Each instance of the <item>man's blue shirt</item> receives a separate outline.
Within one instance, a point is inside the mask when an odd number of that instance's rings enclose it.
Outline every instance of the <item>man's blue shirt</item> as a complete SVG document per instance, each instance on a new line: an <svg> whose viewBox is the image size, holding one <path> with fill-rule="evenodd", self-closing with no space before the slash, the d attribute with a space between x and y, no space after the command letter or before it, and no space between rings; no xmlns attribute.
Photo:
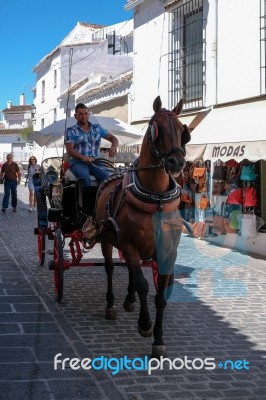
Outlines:
<svg viewBox="0 0 266 400"><path fill-rule="evenodd" d="M95 157L99 157L100 150L100 146L101 138L105 138L108 134L108 131L98 124L94 124L90 123L90 131L86 132L77 124L71 127L67 128L65 139L65 143L70 143L74 144L74 149L81 154L87 156Z"/></svg>

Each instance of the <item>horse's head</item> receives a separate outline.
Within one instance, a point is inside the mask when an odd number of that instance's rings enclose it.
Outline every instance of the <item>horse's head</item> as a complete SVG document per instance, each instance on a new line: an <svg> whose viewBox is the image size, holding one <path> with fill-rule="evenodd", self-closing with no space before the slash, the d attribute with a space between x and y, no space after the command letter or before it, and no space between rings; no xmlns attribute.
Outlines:
<svg viewBox="0 0 266 400"><path fill-rule="evenodd" d="M185 166L185 144L189 142L191 137L188 129L186 125L182 125L177 116L182 110L183 103L182 99L172 111L167 110L162 107L160 96L159 96L154 100L153 107L155 113L150 121L146 136L148 145L152 156L159 160L164 167L167 173L174 176L177 176Z"/></svg>

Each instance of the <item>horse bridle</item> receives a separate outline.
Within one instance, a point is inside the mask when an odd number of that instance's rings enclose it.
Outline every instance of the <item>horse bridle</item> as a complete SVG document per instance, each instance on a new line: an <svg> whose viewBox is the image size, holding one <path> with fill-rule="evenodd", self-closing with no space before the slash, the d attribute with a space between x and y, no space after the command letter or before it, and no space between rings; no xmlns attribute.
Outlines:
<svg viewBox="0 0 266 400"><path fill-rule="evenodd" d="M152 118L151 118L149 122L149 126L147 132L147 141L153 155L158 159L160 159L163 165L165 164L166 160L171 154L179 152L180 153L181 153L184 157L186 153L183 147L174 147L165 153L160 152L157 148L156 145L156 140L158 136L158 129L157 122L156 122L161 115L165 115L166 114L168 115L172 131L173 130L176 130L171 117L170 119L170 116L175 116L173 117L177 118L177 116L175 112L164 109L162 109L154 114ZM182 125L183 126L183 130L186 128Z"/></svg>

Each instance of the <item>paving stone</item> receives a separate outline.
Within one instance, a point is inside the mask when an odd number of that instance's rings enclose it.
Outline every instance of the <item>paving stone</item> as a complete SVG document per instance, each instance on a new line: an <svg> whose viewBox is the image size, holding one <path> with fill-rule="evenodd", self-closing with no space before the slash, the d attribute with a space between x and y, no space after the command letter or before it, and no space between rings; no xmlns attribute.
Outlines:
<svg viewBox="0 0 266 400"><path fill-rule="evenodd" d="M5 400L37 399L48 400L52 400L51 395L51 391L44 381L26 381L22 382L14 381L10 381L6 382L0 381L0 388L1 398Z"/></svg>
<svg viewBox="0 0 266 400"><path fill-rule="evenodd" d="M103 266L69 268L64 274L64 297L60 304L55 301L53 272L48 270L47 262L53 257L47 254L43 268L38 265L37 240L34 231L36 215L29 216L26 209L28 198L28 188L18 187L19 201L17 216L10 212L0 216L0 224L4 224L5 229L0 231L0 398L14 400L24 398L51 400L64 399L136 400L193 399L203 400L218 399L262 400L266 398L265 375L265 337L266 311L265 290L266 276L265 261L187 237L183 235L179 246L173 295L165 309L164 318L164 339L167 346L167 355L172 361L176 358L215 358L216 363L246 358L250 363L250 370L225 369L217 367L213 370L171 370L167 368L155 371L150 375L145 371L123 371L113 376L110 371L74 371L69 368L55 371L53 361L56 354L71 358L120 357L127 355L130 359L150 355L153 338L143 338L138 335L137 324L139 305L138 298L135 313L124 313L123 306L129 275L124 267L115 267L113 284L118 317L116 321L105 321L106 274ZM154 288L151 268L144 268L143 273L149 284L148 303L152 320L155 321ZM83 260L102 259L100 246L96 245L92 252L83 254ZM69 257L67 238L64 254ZM53 242L47 241L48 250L52 250Z"/></svg>

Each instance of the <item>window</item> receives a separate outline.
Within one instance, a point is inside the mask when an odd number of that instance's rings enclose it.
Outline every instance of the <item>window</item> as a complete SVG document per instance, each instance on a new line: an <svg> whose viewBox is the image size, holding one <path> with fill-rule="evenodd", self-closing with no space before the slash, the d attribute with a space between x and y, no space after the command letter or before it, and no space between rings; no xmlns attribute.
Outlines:
<svg viewBox="0 0 266 400"><path fill-rule="evenodd" d="M41 121L41 129L45 128L44 127L44 118L42 118Z"/></svg>
<svg viewBox="0 0 266 400"><path fill-rule="evenodd" d="M260 27L260 59L261 79L261 94L266 94L266 0L261 0Z"/></svg>
<svg viewBox="0 0 266 400"><path fill-rule="evenodd" d="M169 70L170 88L169 86L170 104L173 108L179 100L183 97L185 109L190 109L202 107L204 103L205 89L205 53L206 49L205 30L206 21L203 18L203 0L190 0L174 9L170 13L171 20L170 35Z"/></svg>
<svg viewBox="0 0 266 400"><path fill-rule="evenodd" d="M53 113L53 122L56 122L57 120L57 110L58 109L54 108Z"/></svg>
<svg viewBox="0 0 266 400"><path fill-rule="evenodd" d="M57 70L54 70L54 88L58 87L57 86Z"/></svg>
<svg viewBox="0 0 266 400"><path fill-rule="evenodd" d="M43 103L45 100L45 80L43 80L41 84L42 86L42 93L41 102Z"/></svg>

